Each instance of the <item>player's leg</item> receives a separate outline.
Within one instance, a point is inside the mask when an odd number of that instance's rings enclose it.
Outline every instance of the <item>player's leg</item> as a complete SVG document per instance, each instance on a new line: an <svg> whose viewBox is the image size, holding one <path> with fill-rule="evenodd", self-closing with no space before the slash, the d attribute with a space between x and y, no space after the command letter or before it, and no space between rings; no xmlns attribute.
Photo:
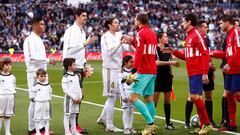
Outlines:
<svg viewBox="0 0 240 135"><path fill-rule="evenodd" d="M71 113L70 117L70 121L71 129L72 133L75 134L77 133L76 126L76 114L72 113Z"/></svg>
<svg viewBox="0 0 240 135"><path fill-rule="evenodd" d="M187 129L191 127L190 124L190 119L193 108L193 102L191 100L190 93L189 96L186 102L185 107L185 124L184 128L188 128Z"/></svg>
<svg viewBox="0 0 240 135"><path fill-rule="evenodd" d="M7 98L6 102L6 106L4 122L6 135L11 135L10 130L10 117L14 115L15 114L14 110L15 112L15 96L13 95L6 95L6 100Z"/></svg>
<svg viewBox="0 0 240 135"><path fill-rule="evenodd" d="M157 106L157 105L159 98L160 92L154 92L154 102L156 108Z"/></svg>
<svg viewBox="0 0 240 135"><path fill-rule="evenodd" d="M224 89L222 100L222 117L221 124L226 127L228 126L229 119L228 116L228 110L227 95L227 91ZM225 81L226 73L223 72L223 73L224 83Z"/></svg>
<svg viewBox="0 0 240 135"><path fill-rule="evenodd" d="M203 100L201 100L203 99L199 96L202 95L203 84L202 79L202 75L196 75L189 78L190 88L190 95L191 99L195 105L197 110L198 115L200 120L200 125L201 131L200 129L199 134L207 134L211 129L212 131L212 125L211 127L210 123Z"/></svg>
<svg viewBox="0 0 240 135"><path fill-rule="evenodd" d="M83 69L79 69L79 67L75 73L79 76L79 83L82 90L82 96L83 98L81 99L84 99L84 95L83 84ZM78 122L78 118L79 114L78 112L76 115L76 125L77 131L83 134L84 134L88 133L87 129L85 129L81 128ZM81 102L79 105L79 110L81 107Z"/></svg>
<svg viewBox="0 0 240 135"><path fill-rule="evenodd" d="M170 130L175 129L175 128L171 122L170 123L171 110L171 106L170 101L171 91L167 92L164 92L164 109L166 121L166 129Z"/></svg>
<svg viewBox="0 0 240 135"><path fill-rule="evenodd" d="M36 135L41 135L41 134L40 130L42 125L42 121L38 120L35 121Z"/></svg>
<svg viewBox="0 0 240 135"><path fill-rule="evenodd" d="M4 123L4 117L5 113L6 101L5 103L6 99L5 101L5 95L0 95L0 104L1 102L0 107L0 131L1 129L3 121Z"/></svg>
<svg viewBox="0 0 240 135"><path fill-rule="evenodd" d="M129 122L130 132L134 134L138 132L136 130L135 131L133 127L134 113L134 109L133 105L130 105L129 112Z"/></svg>
<svg viewBox="0 0 240 135"><path fill-rule="evenodd" d="M0 131L2 126L2 125L4 118L3 116L0 116Z"/></svg>
<svg viewBox="0 0 240 135"><path fill-rule="evenodd" d="M32 135L30 134L37 132L35 131L35 127L34 123L35 123L33 120L34 107L35 103L34 102L30 100L30 102L28 110L28 131L29 135ZM31 93L30 91L37 82L36 80L36 76L35 73L27 73L27 78L28 88L30 99L31 97Z"/></svg>
<svg viewBox="0 0 240 135"><path fill-rule="evenodd" d="M69 124L70 120L70 114L64 114L64 118L63 123L64 123L65 135L70 135L69 125L70 123Z"/></svg>
<svg viewBox="0 0 240 135"><path fill-rule="evenodd" d="M70 111L71 107L71 103L72 105L71 101L72 102L70 97L66 95L64 97L64 117L63 121L65 133L65 135L71 135L71 133L69 129L70 129L69 124L70 126L70 113L71 109Z"/></svg>
<svg viewBox="0 0 240 135"><path fill-rule="evenodd" d="M155 85L156 75L147 75L146 78L150 78L147 80L149 80L147 85L144 91L143 90L143 94L146 106L153 120L154 121L156 113L156 110L155 105L153 99Z"/></svg>
<svg viewBox="0 0 240 135"><path fill-rule="evenodd" d="M45 135L49 135L49 120L46 120L44 121L45 125Z"/></svg>
<svg viewBox="0 0 240 135"><path fill-rule="evenodd" d="M107 104L106 107L106 129L110 129L114 127L113 122L114 108L114 107L116 100L116 96L108 96L108 98L106 104Z"/></svg>
<svg viewBox="0 0 240 135"><path fill-rule="evenodd" d="M110 81L109 83L110 77L110 70L108 69L103 68L102 71L103 87L103 94L101 95L106 96L108 95L108 90L109 92L108 88L110 84L109 85ZM98 124L103 126L106 127L106 110L108 103L106 102L108 102L106 99L104 106L104 107L100 116L97 120L97 122Z"/></svg>
<svg viewBox="0 0 240 135"><path fill-rule="evenodd" d="M131 133L129 129L130 129L130 124L129 126L130 120L129 122L130 118L129 120L130 114L129 116L130 112L130 108L129 110L130 107L129 106L125 106L124 108L123 106L123 114L122 118L124 127L124 134L130 134Z"/></svg>
<svg viewBox="0 0 240 135"><path fill-rule="evenodd" d="M235 131L236 129L236 110L237 112L236 103L236 96L238 97L240 94L240 74L233 74L231 75L226 75L224 86L227 91L228 89L227 96L228 107L229 119L229 128L230 126L229 130L231 130Z"/></svg>

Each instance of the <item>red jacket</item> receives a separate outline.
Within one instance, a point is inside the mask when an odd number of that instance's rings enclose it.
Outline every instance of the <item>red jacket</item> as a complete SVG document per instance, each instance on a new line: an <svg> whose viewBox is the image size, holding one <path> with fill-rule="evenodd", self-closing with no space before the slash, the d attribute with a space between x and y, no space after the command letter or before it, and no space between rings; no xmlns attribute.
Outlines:
<svg viewBox="0 0 240 135"><path fill-rule="evenodd" d="M188 33L188 35L185 41L184 50L184 52L175 50L173 53L173 54L181 59L185 60L186 62L187 70L189 78L190 77L194 75L204 74L208 74L208 73L210 58L208 50L206 46L205 40L204 36L199 33L195 28L192 28Z"/></svg>
<svg viewBox="0 0 240 135"><path fill-rule="evenodd" d="M240 31L233 27L228 32L228 34L226 42L226 52L220 51L212 51L213 57L220 58L226 58L227 60L227 64L231 67L227 74L239 74L240 72Z"/></svg>
<svg viewBox="0 0 240 135"><path fill-rule="evenodd" d="M136 68L138 73L141 74L156 74L157 72L157 67L155 61L156 53L157 41L157 37L155 32L150 29L147 25L144 25L143 27L139 29L137 35L132 42L132 44L136 49L136 51L134 63L134 68Z"/></svg>

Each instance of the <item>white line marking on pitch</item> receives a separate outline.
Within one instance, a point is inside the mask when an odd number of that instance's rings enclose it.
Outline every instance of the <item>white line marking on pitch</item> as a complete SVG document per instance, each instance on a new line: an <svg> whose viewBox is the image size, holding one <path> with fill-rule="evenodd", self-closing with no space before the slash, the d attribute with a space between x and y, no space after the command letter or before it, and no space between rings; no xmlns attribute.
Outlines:
<svg viewBox="0 0 240 135"><path fill-rule="evenodd" d="M100 107L104 107L104 105L91 102L87 101L82 101L82 103L83 103L96 106ZM178 123L185 124L185 122L179 120L171 119L171 121ZM224 133L226 133L236 135L240 135L240 133L237 133L229 131L224 131ZM28 90L24 88L22 88L16 87L17 90L20 90L28 92ZM51 96L54 97L64 99L64 97L63 96L53 95ZM156 118L165 120L165 118L160 116L155 116ZM114 110L123 111L123 109L117 108L115 106ZM134 112L134 114L141 114L138 112ZM219 130L214 128L215 132L216 131Z"/></svg>

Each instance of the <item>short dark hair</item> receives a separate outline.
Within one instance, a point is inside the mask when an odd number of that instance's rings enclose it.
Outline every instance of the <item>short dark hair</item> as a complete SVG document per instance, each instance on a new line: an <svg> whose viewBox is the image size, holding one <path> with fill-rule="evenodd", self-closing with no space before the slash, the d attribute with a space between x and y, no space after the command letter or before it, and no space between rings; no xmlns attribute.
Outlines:
<svg viewBox="0 0 240 135"><path fill-rule="evenodd" d="M37 70L36 73L37 76L44 75L48 74L47 73L44 69L41 68Z"/></svg>
<svg viewBox="0 0 240 135"><path fill-rule="evenodd" d="M33 17L30 22L31 25L38 23L41 21L43 21L42 17L38 16L34 17Z"/></svg>
<svg viewBox="0 0 240 135"><path fill-rule="evenodd" d="M185 20L187 21L191 21L191 25L194 27L196 27L198 22L198 19L196 15L192 13L184 15Z"/></svg>
<svg viewBox="0 0 240 135"><path fill-rule="evenodd" d="M134 58L130 55L127 55L123 57L122 66L123 69L125 63L130 62L128 61Z"/></svg>
<svg viewBox="0 0 240 135"><path fill-rule="evenodd" d="M82 8L77 8L74 13L74 16L79 16L83 13L87 13L87 10L86 10Z"/></svg>
<svg viewBox="0 0 240 135"><path fill-rule="evenodd" d="M63 61L63 66L66 71L68 70L68 66L71 66L75 61L75 59L73 58L65 58Z"/></svg>
<svg viewBox="0 0 240 135"><path fill-rule="evenodd" d="M197 26L198 28L202 26L203 23L207 23L207 21L203 20L199 20L197 24Z"/></svg>
<svg viewBox="0 0 240 135"><path fill-rule="evenodd" d="M12 59L11 61L10 57L2 57L0 61L0 70L2 70L5 64L12 64Z"/></svg>
<svg viewBox="0 0 240 135"><path fill-rule="evenodd" d="M117 18L114 17L109 17L111 18L107 18L104 25L107 29L109 29L108 25L113 23L113 20Z"/></svg>
<svg viewBox="0 0 240 135"><path fill-rule="evenodd" d="M224 22L228 22L233 25L235 25L235 20L233 16L229 15L224 15L219 19L222 20Z"/></svg>
<svg viewBox="0 0 240 135"><path fill-rule="evenodd" d="M138 13L136 17L137 20L143 25L150 23L149 22L148 16L147 13L141 12L142 13Z"/></svg>

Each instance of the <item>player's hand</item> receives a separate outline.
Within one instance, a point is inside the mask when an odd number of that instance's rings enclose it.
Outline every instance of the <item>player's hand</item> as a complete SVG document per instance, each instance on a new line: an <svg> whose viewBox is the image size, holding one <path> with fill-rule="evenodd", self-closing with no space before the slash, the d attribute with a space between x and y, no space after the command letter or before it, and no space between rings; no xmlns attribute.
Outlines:
<svg viewBox="0 0 240 135"><path fill-rule="evenodd" d="M215 71L217 69L213 66L215 65L211 62L209 64L209 68L213 71Z"/></svg>
<svg viewBox="0 0 240 135"><path fill-rule="evenodd" d="M126 80L126 84L129 85L131 85L133 83L133 79L130 77L129 76Z"/></svg>
<svg viewBox="0 0 240 135"><path fill-rule="evenodd" d="M31 100L30 98L31 102L35 102L35 98L31 98Z"/></svg>
<svg viewBox="0 0 240 135"><path fill-rule="evenodd" d="M80 99L76 99L72 101L76 104L78 104L82 101Z"/></svg>
<svg viewBox="0 0 240 135"><path fill-rule="evenodd" d="M169 47L165 47L160 50L164 53L173 53L173 48Z"/></svg>
<svg viewBox="0 0 240 135"><path fill-rule="evenodd" d="M123 97L122 100L123 102L127 103L128 102L128 98L127 97Z"/></svg>
<svg viewBox="0 0 240 135"><path fill-rule="evenodd" d="M180 67L180 63L176 61L172 61L172 65L176 67Z"/></svg>
<svg viewBox="0 0 240 135"><path fill-rule="evenodd" d="M208 75L206 74L205 73L202 77L203 84L208 84L209 82Z"/></svg>
<svg viewBox="0 0 240 135"><path fill-rule="evenodd" d="M131 44L133 40L133 37L127 35L123 35L121 39L121 43L124 44Z"/></svg>
<svg viewBox="0 0 240 135"><path fill-rule="evenodd" d="M231 67L227 64L223 67L222 71L225 73L227 73L230 69Z"/></svg>
<svg viewBox="0 0 240 135"><path fill-rule="evenodd" d="M56 61L53 59L49 59L49 63L53 65L56 65Z"/></svg>
<svg viewBox="0 0 240 135"><path fill-rule="evenodd" d="M96 37L98 36L89 36L88 38L84 43L84 45L85 47L92 44L96 42L98 38Z"/></svg>

